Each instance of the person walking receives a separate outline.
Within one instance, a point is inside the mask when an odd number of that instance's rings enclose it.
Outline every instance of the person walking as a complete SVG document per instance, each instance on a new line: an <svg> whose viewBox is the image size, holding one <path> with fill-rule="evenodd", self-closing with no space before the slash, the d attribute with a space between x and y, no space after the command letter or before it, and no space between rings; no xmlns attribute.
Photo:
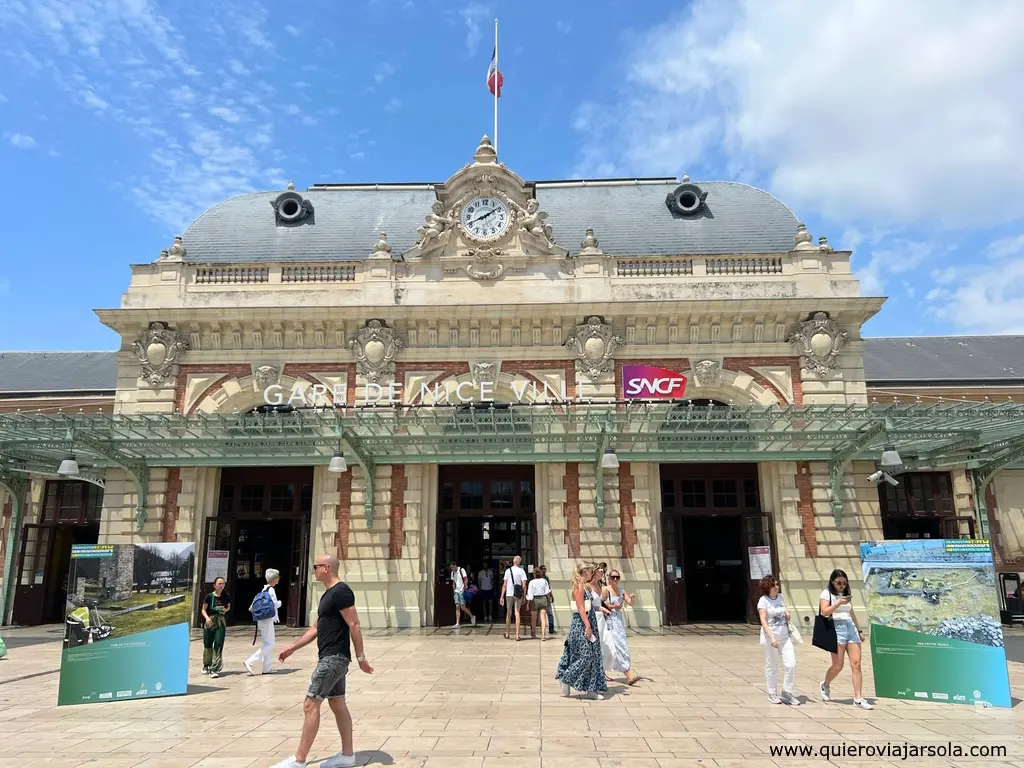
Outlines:
<svg viewBox="0 0 1024 768"><path fill-rule="evenodd" d="M798 707L801 703L793 693L796 662L794 645L788 627L791 616L781 595L781 586L778 579L770 573L760 580L760 596L757 606L761 626L760 643L764 650L765 662L766 685L769 701L774 704L785 704ZM784 671L782 696L778 694L778 672L780 660Z"/></svg>
<svg viewBox="0 0 1024 768"><path fill-rule="evenodd" d="M279 661L284 663L294 652L317 640L318 658L303 704L304 721L296 754L272 768L307 768L309 753L319 729L322 701L326 699L335 719L341 739L341 752L319 763L319 768L348 768L355 765L352 718L346 703L346 677L351 662L353 646L359 667L367 675L375 671L366 659L363 638L353 592L339 577L339 559L330 555L319 556L314 565L314 578L326 588L319 601L317 623L279 654Z"/></svg>
<svg viewBox="0 0 1024 768"><path fill-rule="evenodd" d="M480 592L480 597L483 608L484 618L485 622L493 622L494 608L494 572L485 562L477 575L477 582Z"/></svg>
<svg viewBox="0 0 1024 768"><path fill-rule="evenodd" d="M548 625L548 634L551 635L556 634L556 629L554 615L553 611L554 595L553 591L550 586L550 581L547 575L547 570L545 565L540 566L541 575L548 583L549 594L548 596L549 600L546 613L547 613Z"/></svg>
<svg viewBox="0 0 1024 768"><path fill-rule="evenodd" d="M631 660L625 626L624 609L626 605L632 607L635 596L625 592L621 585L620 571L612 568L607 577L607 585L603 588L602 601L610 613L604 620L604 629L600 636L605 674L614 671L625 675L627 685L633 686L640 678L631 667Z"/></svg>
<svg viewBox="0 0 1024 768"><path fill-rule="evenodd" d="M203 672L213 678L219 677L223 664L223 649L226 632L226 614L231 610L231 596L225 589L226 583L222 576L215 579L213 592L209 593L204 600L201 610L204 622L203 642L204 646L203 659Z"/></svg>
<svg viewBox="0 0 1024 768"><path fill-rule="evenodd" d="M580 564L575 567L572 578L570 608L572 616L563 651L556 670L556 679L560 682L562 695L568 697L573 689L583 692L591 699L603 700L607 687L600 646L596 631L595 604L600 596L595 599L588 586L592 582L596 568L595 564Z"/></svg>
<svg viewBox="0 0 1024 768"><path fill-rule="evenodd" d="M475 625L477 620L469 607L466 592L470 586L466 570L455 562L451 562L450 566L451 582L453 586L454 603L456 607L454 629L461 629L460 621L463 613L471 619L471 625Z"/></svg>
<svg viewBox="0 0 1024 768"><path fill-rule="evenodd" d="M275 624L279 623L278 609L282 606L282 602L277 598L275 587L278 583L280 574L278 570L270 568L265 571L266 585L259 595L266 594L273 606L273 615L266 618L257 618L256 624L261 640L261 647L249 657L243 664L250 675L255 675L254 665L260 664L260 674L271 674L273 648L275 641ZM256 616L257 599L264 603L267 599L258 596L253 601L249 610Z"/></svg>
<svg viewBox="0 0 1024 768"><path fill-rule="evenodd" d="M854 696L854 706L868 710L874 707L862 696L862 680L861 657L863 634L852 605L852 598L847 575L842 570L836 569L830 574L828 586L821 594L819 600L819 612L824 616L832 616L837 638L837 652L831 654L832 662L820 686L820 694L823 701L831 701L830 685L843 669L845 656L849 657L851 667Z"/></svg>
<svg viewBox="0 0 1024 768"><path fill-rule="evenodd" d="M510 628L513 611L515 619L515 640L520 642L521 614L521 606L523 601L527 577L525 570L521 566L522 558L517 555L513 559L512 565L505 571L503 578L502 594L500 600L500 605L506 608L504 639L510 639Z"/></svg>
<svg viewBox="0 0 1024 768"><path fill-rule="evenodd" d="M546 640L548 632L547 611L550 606L550 586L547 580L542 576L540 568L535 568L533 576L528 585L526 597L530 605L532 618L531 629L531 637L537 637L538 623L540 627L540 636L542 641Z"/></svg>

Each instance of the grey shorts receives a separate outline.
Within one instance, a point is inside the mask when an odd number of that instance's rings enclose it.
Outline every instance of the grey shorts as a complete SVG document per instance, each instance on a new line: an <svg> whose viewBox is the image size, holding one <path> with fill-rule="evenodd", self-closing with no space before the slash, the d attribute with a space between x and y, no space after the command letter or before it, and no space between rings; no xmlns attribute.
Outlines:
<svg viewBox="0 0 1024 768"><path fill-rule="evenodd" d="M505 596L505 602L509 610L515 610L520 609L524 601L524 597Z"/></svg>
<svg viewBox="0 0 1024 768"><path fill-rule="evenodd" d="M320 659L312 675L309 687L306 696L318 700L344 697L346 692L346 678L348 669L351 662L349 658L342 655L332 655Z"/></svg>

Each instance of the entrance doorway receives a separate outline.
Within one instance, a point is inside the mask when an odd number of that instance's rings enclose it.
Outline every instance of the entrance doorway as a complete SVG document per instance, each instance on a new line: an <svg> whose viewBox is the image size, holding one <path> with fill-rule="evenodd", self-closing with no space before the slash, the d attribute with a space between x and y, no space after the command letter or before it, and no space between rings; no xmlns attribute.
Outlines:
<svg viewBox="0 0 1024 768"><path fill-rule="evenodd" d="M27 626L64 621L66 615L67 583L73 544L98 544L103 488L80 481L46 481L39 522L25 525L22 531L17 567L12 622Z"/></svg>
<svg viewBox="0 0 1024 768"><path fill-rule="evenodd" d="M275 591L282 604L279 614L282 622L292 627L304 626L306 591L309 577L307 564L312 503L313 468L226 468L222 470L219 505L216 517L207 520L201 582L200 599L210 592L216 576L224 576L232 599L231 610L227 617L228 624L247 624L252 622L248 609L254 597L265 584L265 571L272 567L280 572L280 581Z"/></svg>
<svg viewBox="0 0 1024 768"><path fill-rule="evenodd" d="M667 624L703 622L756 622L760 572L767 556L773 573L778 573L777 555L772 535L770 517L761 511L756 464L721 465L661 465L662 523L665 566L665 620Z"/></svg>
<svg viewBox="0 0 1024 768"><path fill-rule="evenodd" d="M482 466L444 466L440 468L435 581L434 624L438 626L453 625L455 617L454 595L450 575L450 563L454 561L467 571L472 583L476 584L479 572L487 567L494 576L495 603L491 614L498 619L497 594L504 569L517 554L523 558L523 568L536 563L534 470L532 465L486 465ZM485 616L484 604L477 598L470 607L479 620Z"/></svg>

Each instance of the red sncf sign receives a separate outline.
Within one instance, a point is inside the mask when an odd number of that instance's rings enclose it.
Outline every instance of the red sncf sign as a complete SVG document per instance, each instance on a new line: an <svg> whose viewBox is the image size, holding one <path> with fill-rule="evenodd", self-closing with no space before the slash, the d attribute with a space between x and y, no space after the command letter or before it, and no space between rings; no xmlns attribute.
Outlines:
<svg viewBox="0 0 1024 768"><path fill-rule="evenodd" d="M623 391L625 399L682 399L684 395L687 379L680 373L660 368L636 365L624 365L623 370Z"/></svg>

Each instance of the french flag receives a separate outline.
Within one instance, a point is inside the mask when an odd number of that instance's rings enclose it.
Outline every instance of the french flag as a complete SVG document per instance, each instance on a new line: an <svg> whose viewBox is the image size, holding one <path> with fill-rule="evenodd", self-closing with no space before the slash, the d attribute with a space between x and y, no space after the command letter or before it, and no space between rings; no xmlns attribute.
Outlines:
<svg viewBox="0 0 1024 768"><path fill-rule="evenodd" d="M487 83L490 93L499 99L504 80L502 73L497 69L497 64L496 47L493 52L487 74Z"/></svg>

